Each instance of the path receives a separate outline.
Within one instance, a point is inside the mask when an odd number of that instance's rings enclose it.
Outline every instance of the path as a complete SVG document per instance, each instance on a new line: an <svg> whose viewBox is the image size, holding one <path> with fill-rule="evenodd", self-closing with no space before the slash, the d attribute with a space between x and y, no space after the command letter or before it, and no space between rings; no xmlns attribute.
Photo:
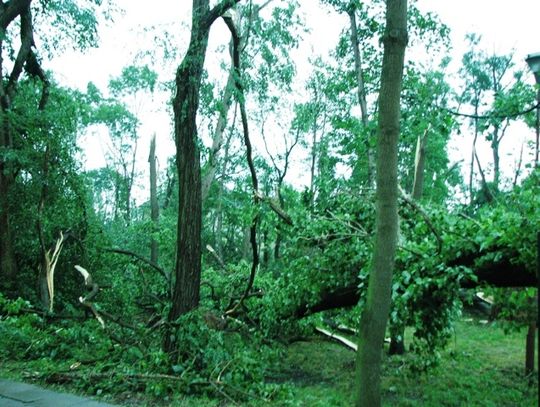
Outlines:
<svg viewBox="0 0 540 407"><path fill-rule="evenodd" d="M113 405L63 393L60 393L44 389L34 385L4 379L0 379L0 407L114 407Z"/></svg>

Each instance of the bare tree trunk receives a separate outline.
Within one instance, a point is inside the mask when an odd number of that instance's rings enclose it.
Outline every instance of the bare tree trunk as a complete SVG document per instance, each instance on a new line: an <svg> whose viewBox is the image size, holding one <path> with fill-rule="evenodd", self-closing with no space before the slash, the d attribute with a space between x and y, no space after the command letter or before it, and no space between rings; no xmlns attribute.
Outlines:
<svg viewBox="0 0 540 407"><path fill-rule="evenodd" d="M310 177L309 200L309 207L311 211L314 209L315 197L315 177L317 154L317 136L316 119L314 119L312 134L311 158L310 173Z"/></svg>
<svg viewBox="0 0 540 407"><path fill-rule="evenodd" d="M366 131L366 135L364 142L366 149L368 162L367 171L367 183L370 188L373 184L375 170L375 157L370 142L370 133L368 130L368 117L366 95L363 77L363 72L361 64L361 57L359 47L359 42L356 18L356 11L354 8L348 11L350 21L351 33L351 41L354 53L355 69L357 84L358 101L361 109L361 118L363 126Z"/></svg>
<svg viewBox="0 0 540 407"><path fill-rule="evenodd" d="M223 141L223 136L227 123L227 117L232 101L233 92L235 88L235 70L233 66L229 72L225 88L224 89L219 116L212 143L212 147L210 151L208 163L205 174L202 181L202 197L203 203L206 199L217 170L217 161ZM238 32L238 42L237 46L240 51L244 49L249 36L253 20L258 17L260 10L268 5L273 0L269 0L261 5L252 5L248 10L247 22L241 31L243 32ZM231 40L230 49L233 50L234 45Z"/></svg>
<svg viewBox="0 0 540 407"><path fill-rule="evenodd" d="M232 68L229 73L228 77L221 102L221 107L219 112L219 116L212 143L205 175L204 176L202 182L202 198L203 202L206 200L216 173L218 165L218 157L223 141L223 136L227 123L227 115L232 102L232 96L235 86L234 71Z"/></svg>
<svg viewBox="0 0 540 407"><path fill-rule="evenodd" d="M178 344L172 326L179 317L198 306L200 293L201 263L201 238L202 208L200 154L197 144L198 140L196 117L199 104L199 95L210 28L213 22L240 0L223 0L213 8L209 8L209 0L192 0L192 25L190 42L187 52L176 73L176 94L173 100L174 128L177 153L176 160L178 174L179 204L177 239L177 249L174 284L171 309L168 316L168 327L164 336L164 350L171 355L175 352Z"/></svg>
<svg viewBox="0 0 540 407"><path fill-rule="evenodd" d="M474 166L476 151L476 144L478 137L479 133L478 114L479 94L477 94L475 100L475 107L474 105L475 111L475 124L474 137L472 145L471 161L470 165L469 184L469 193L470 205L472 205L474 200L473 182L474 180Z"/></svg>
<svg viewBox="0 0 540 407"><path fill-rule="evenodd" d="M156 157L155 153L156 147L156 138L154 134L150 144L149 162L150 172L150 201L151 211L152 231L156 232L158 228L159 216L159 207L157 195L157 176ZM151 261L157 264L158 262L158 243L153 236L151 239L150 247L151 251L150 256Z"/></svg>
<svg viewBox="0 0 540 407"><path fill-rule="evenodd" d="M412 195L413 200L417 201L421 199L423 195L424 180L426 153L427 138L430 127L428 127L425 131L423 135L418 137L417 143L417 147L415 161L415 168Z"/></svg>
<svg viewBox="0 0 540 407"><path fill-rule="evenodd" d="M138 144L138 140L135 138L135 146L133 152L131 163L131 168L129 172L125 171L125 178L124 180L126 189L125 204L126 209L125 218L126 224L130 226L132 218L131 199L131 193L134 181L135 175L135 170L136 156Z"/></svg>
<svg viewBox="0 0 540 407"><path fill-rule="evenodd" d="M377 180L376 232L372 266L369 281L366 303L361 315L356 370L356 405L363 407L377 407L381 405L381 395L380 391L382 354L386 327L391 303L391 294L392 274L394 268L398 229L398 219L397 200L398 196L397 173L397 150L400 128L400 99L405 51L408 39L407 30L407 0L387 0L386 21L385 33L383 37L384 48L379 105L379 132L377 158Z"/></svg>
<svg viewBox="0 0 540 407"><path fill-rule="evenodd" d="M493 187L495 191L498 191L500 178L500 162L499 147L499 143L500 139L499 134L500 129L498 125L496 125L492 135L491 146L493 157L494 170L493 177Z"/></svg>

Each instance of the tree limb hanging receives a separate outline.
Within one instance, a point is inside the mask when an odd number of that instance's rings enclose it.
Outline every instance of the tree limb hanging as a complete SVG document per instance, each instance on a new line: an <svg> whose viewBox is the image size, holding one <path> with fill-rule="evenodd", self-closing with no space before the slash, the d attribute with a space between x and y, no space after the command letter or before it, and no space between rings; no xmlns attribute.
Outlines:
<svg viewBox="0 0 540 407"><path fill-rule="evenodd" d="M484 191L487 202L491 202L494 200L494 196L491 191L487 182L484 171L483 170L477 154L476 149L474 149L473 152L474 157L476 162L478 166L482 181L482 187Z"/></svg>
<svg viewBox="0 0 540 407"><path fill-rule="evenodd" d="M258 196L258 181L253 159L252 154L252 148L250 139L247 115L245 105L245 98L243 86L241 79L240 52L239 46L240 40L237 29L231 16L224 15L223 18L232 35L233 49L233 64L235 72L235 81L238 94L238 101L240 108L244 139L244 143L246 147L246 155L251 176L253 191L253 199L256 210L250 228L250 239L253 259L248 283L243 295L233 307L226 311L226 315L234 313L247 297L252 288L259 263L259 257L257 241L257 227L259 220L259 213L258 208L260 204L260 200Z"/></svg>
<svg viewBox="0 0 540 407"><path fill-rule="evenodd" d="M293 223L292 219L289 214L284 211L276 200L273 199L269 197L265 196L259 191L255 191L255 193L259 200L268 203L271 209L287 224L293 227Z"/></svg>
<svg viewBox="0 0 540 407"><path fill-rule="evenodd" d="M150 266L155 269L158 273L164 277L167 282L170 282L170 276L166 273L164 269L154 262L134 252L128 250L117 248L108 248L104 250L111 252L125 255L130 256Z"/></svg>
<svg viewBox="0 0 540 407"><path fill-rule="evenodd" d="M218 254L214 248L210 245L208 244L207 243L206 248L212 255L216 260L222 269L225 270L227 269L226 265L223 260Z"/></svg>

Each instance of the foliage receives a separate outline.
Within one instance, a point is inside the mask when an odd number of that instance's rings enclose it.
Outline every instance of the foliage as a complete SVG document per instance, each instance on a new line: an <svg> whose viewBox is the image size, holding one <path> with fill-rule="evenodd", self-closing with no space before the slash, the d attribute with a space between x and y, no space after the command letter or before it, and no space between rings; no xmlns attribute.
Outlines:
<svg viewBox="0 0 540 407"><path fill-rule="evenodd" d="M171 276L177 260L178 179L170 175L159 185L160 217L157 230L150 220L148 202L135 206L131 188L140 180L135 161L142 112L140 99L149 100L160 87L157 74L147 66L129 65L102 90L90 83L84 92L66 88L51 79L49 102L43 111L38 109L43 84L27 77L19 82L11 110L4 116L14 135L12 148L0 148L0 161L9 165L15 175L9 198L20 299L6 299L0 292L0 359L51 382L66 382L90 394L139 394L149 402L211 404L234 400L247 405L261 405L263 399L276 405L349 405L352 361L346 351L312 338L313 326L329 319L355 325L364 304L373 246L375 201L367 177L367 150L374 147L381 54L378 40L384 28L383 2L327 0L321 2L341 13L356 11L369 118L365 123L358 114L358 88L349 30L346 26L331 56L314 58L308 83L300 85L293 57L305 32L299 1L272 2L256 16L252 4L238 3L242 30L250 31L242 59L244 85L263 203L255 209L237 118L228 125L225 152L218 157L216 178L204 204L202 239L204 251L200 307L170 324L179 346L171 358L162 351L164 323L171 305ZM480 48L480 40L472 35L461 73L466 82L459 91L447 81L449 62L445 57L427 67L413 60L407 63L402 96L402 131L399 147L400 186L410 192L414 177L415 146L420 135L427 136L424 191L419 210L401 200L400 233L389 334L403 333L412 353L386 361L385 395L392 405L464 405L493 400L481 392L484 384L463 382L463 376L480 378L489 370L487 383L500 385L501 400L510 405L535 398L519 383L510 383L505 374L518 382L515 353L522 338L515 333L537 318L536 291L531 288L503 289L481 287L495 299L496 321L487 327L463 322L462 284L475 285L474 269L502 261L533 274L537 268L536 235L540 227L540 171L507 183L487 183L496 190L490 203L481 199L483 191L473 191L474 204L462 207L452 192L464 185L459 166L450 164L448 143L461 126L450 106L458 102L491 112L473 123L495 150L512 116L530 105L535 95L508 55L489 55ZM83 50L96 45L102 2L97 0L72 1L34 1L37 44L52 55L72 46ZM33 232L40 219L47 248L63 233L68 235L55 275L57 305L53 314L45 314L37 307L36 278L40 256L40 238ZM410 14L411 41L442 55L448 44L448 28L433 15L420 13L413 4ZM111 144L106 167L84 172L80 164L80 134L107 133ZM215 115L225 109L210 70L203 79L199 128L212 132ZM224 314L242 297L249 277L251 257L246 233L256 213L260 218L258 239L262 259L252 291L233 315ZM361 299L356 307L303 318L324 298L343 287L356 287ZM81 307L82 280L73 267L77 263L88 269L101 289L93 300L97 311L107 315L105 329ZM310 178L304 165L300 171L304 185L278 183L285 158L280 141L288 147L294 134L299 144L290 161L298 167L306 152ZM160 246L159 265L146 262L152 237ZM269 205L271 199L290 215L293 225L284 224ZM5 40L8 56L14 58L13 31L10 27ZM448 383L459 385L451 401L445 398ZM140 258L110 252L112 247L128 250ZM534 111L518 119L533 127ZM174 157L168 164L167 174L177 173ZM265 155L259 147L263 138L268 144ZM280 242L281 256L271 255ZM224 52L227 73L230 56ZM196 140L202 149L206 140ZM509 336L500 335L501 326Z"/></svg>

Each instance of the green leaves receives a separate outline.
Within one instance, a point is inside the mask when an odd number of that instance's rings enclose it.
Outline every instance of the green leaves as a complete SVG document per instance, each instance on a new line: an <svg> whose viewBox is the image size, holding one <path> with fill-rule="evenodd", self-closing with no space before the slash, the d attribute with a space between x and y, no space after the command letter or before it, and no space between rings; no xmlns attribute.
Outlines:
<svg viewBox="0 0 540 407"><path fill-rule="evenodd" d="M157 83L158 77L157 73L145 65L141 67L137 66L130 66L123 68L121 75L117 78L113 79L109 82L109 89L114 97L119 97L124 96L128 94L132 94L143 91L154 93Z"/></svg>

